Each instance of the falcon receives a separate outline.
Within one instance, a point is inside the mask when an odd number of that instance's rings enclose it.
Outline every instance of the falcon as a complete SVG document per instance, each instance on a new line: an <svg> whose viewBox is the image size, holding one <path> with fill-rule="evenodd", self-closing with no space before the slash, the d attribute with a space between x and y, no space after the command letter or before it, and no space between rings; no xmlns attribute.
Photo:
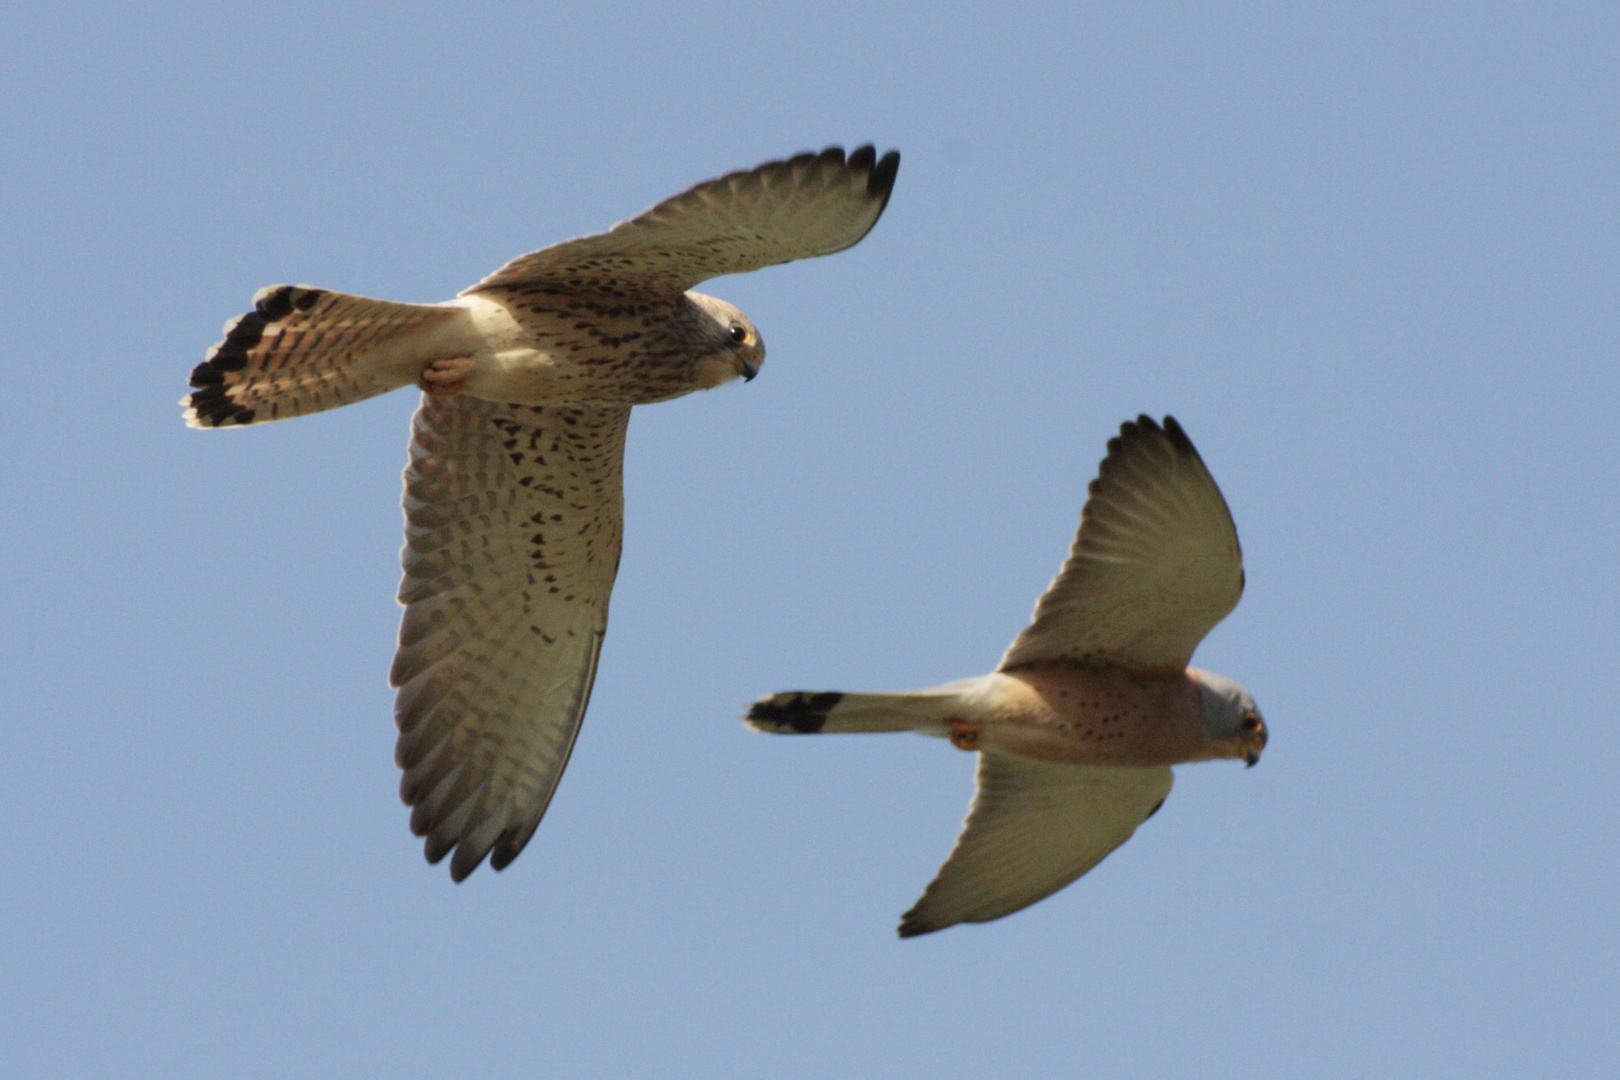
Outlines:
<svg viewBox="0 0 1620 1080"><path fill-rule="evenodd" d="M911 731L947 738L959 749L978 752L975 795L956 846L920 900L902 916L899 934L909 938L961 923L994 921L1055 893L1094 867L1161 807L1172 786L1172 765L1229 757L1256 764L1268 733L1250 692L1228 678L1187 666L1198 643L1238 602L1245 582L1239 543L1226 502L1195 448L1173 416L1161 425L1143 415L1122 425L1092 483L1069 559L1037 604L1032 623L1016 638L993 673L907 693L788 692L753 704L745 721L757 730L786 734Z"/></svg>
<svg viewBox="0 0 1620 1080"><path fill-rule="evenodd" d="M239 427L331 409L414 383L426 393L413 419L404 483L403 616L392 671L402 797L431 864L451 853L451 878L460 882L488 856L497 871L510 864L533 835L565 769L591 694L621 547L623 446L631 407L756 377L766 353L757 327L731 303L690 290L708 278L841 251L859 242L881 217L894 185L900 154L866 147L801 154L701 183L600 234L580 237L516 258L452 300L434 304L394 303L302 285L263 288L191 374L184 419L193 428Z"/></svg>

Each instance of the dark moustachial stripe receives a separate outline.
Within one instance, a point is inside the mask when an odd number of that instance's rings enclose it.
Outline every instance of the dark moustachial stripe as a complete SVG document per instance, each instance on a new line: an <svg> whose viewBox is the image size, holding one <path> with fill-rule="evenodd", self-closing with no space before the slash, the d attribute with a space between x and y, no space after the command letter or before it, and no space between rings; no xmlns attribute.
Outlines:
<svg viewBox="0 0 1620 1080"><path fill-rule="evenodd" d="M793 692L757 702L749 709L748 720L756 725L773 729L777 733L813 734L821 732L829 713L841 700L844 695L839 692Z"/></svg>

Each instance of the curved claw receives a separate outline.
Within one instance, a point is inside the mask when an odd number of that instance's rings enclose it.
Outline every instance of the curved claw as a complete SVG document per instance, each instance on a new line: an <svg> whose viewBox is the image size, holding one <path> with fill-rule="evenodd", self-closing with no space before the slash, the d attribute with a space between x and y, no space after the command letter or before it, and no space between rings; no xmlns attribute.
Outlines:
<svg viewBox="0 0 1620 1080"><path fill-rule="evenodd" d="M435 397L450 397L460 392L475 368L475 361L471 355L435 359L426 366L419 377L418 384L423 391Z"/></svg>
<svg viewBox="0 0 1620 1080"><path fill-rule="evenodd" d="M950 733L949 738L952 745L961 750L968 751L975 751L979 749L980 738L983 725L977 722L958 720L951 720L946 723Z"/></svg>

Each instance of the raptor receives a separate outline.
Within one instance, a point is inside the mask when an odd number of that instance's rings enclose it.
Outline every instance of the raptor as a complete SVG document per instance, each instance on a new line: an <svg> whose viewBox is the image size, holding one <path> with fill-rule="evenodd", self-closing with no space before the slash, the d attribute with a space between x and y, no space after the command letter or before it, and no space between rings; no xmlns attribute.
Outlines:
<svg viewBox="0 0 1620 1080"><path fill-rule="evenodd" d="M1051 895L1093 868L1161 807L1172 786L1172 765L1224 758L1257 763L1268 732L1250 692L1226 677L1187 666L1197 645L1236 605L1245 584L1241 550L1227 504L1196 450L1174 417L1124 423L1092 482L1069 560L1036 605L1034 617L991 673L904 694L788 691L753 704L745 721L758 730L786 734L913 731L946 738L959 749L978 753L976 792L956 846L920 900L901 917L900 936L917 936L961 923L997 920Z"/></svg>
<svg viewBox="0 0 1620 1080"><path fill-rule="evenodd" d="M273 286L256 293L253 310L226 323L224 337L192 372L184 419L195 428L234 427L305 415L415 384L426 393L413 419L404 483L403 617L392 671L402 796L430 863L451 854L450 875L460 882L488 856L497 871L512 862L533 835L562 776L590 698L621 548L623 452L630 409L757 375L766 353L757 327L730 303L690 290L708 278L838 252L859 242L880 218L892 191L900 155L866 146L801 154L701 183L600 234L579 237L514 259L454 299L436 304L394 303L308 286Z"/></svg>

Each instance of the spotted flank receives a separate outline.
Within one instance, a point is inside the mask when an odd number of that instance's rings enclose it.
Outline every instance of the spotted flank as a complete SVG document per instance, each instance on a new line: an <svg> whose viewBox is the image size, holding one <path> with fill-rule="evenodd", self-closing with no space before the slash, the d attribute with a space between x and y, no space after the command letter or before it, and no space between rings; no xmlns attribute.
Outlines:
<svg viewBox="0 0 1620 1080"><path fill-rule="evenodd" d="M442 306L389 303L305 286L276 285L258 291L253 310L226 323L225 335L190 374L193 391L182 400L187 424L194 427L240 426L310 413L357 401L414 382L426 363L455 349L455 324L466 319L465 312Z"/></svg>
<svg viewBox="0 0 1620 1080"><path fill-rule="evenodd" d="M838 692L791 692L777 695L757 702L748 711L747 722L756 729L776 733L812 734L821 732L826 722L829 711L841 701L844 695Z"/></svg>

